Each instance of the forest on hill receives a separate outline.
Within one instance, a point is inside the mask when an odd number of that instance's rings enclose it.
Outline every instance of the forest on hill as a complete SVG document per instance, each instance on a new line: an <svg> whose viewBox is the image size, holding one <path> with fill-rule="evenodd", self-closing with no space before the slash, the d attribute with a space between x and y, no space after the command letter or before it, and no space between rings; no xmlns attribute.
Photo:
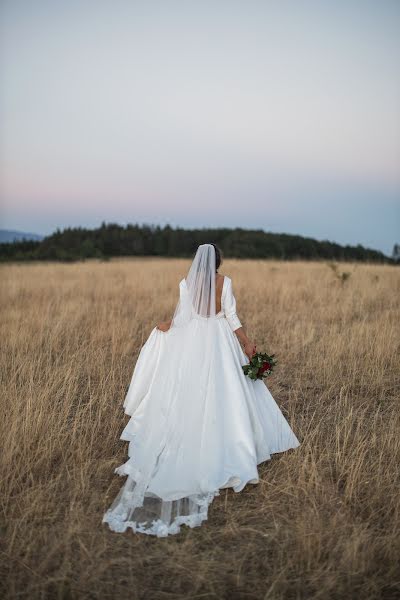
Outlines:
<svg viewBox="0 0 400 600"><path fill-rule="evenodd" d="M238 228L217 228L185 229L179 227L131 224L125 226L104 222L97 229L75 228L58 229L52 234L39 241L25 240L0 244L0 260L4 262L12 260L24 261L35 260L73 261L89 258L107 259L112 257L141 256L191 257L199 244L209 242L217 243L226 258L272 258L286 260L300 259L317 260L364 261L386 263L396 262L379 251L361 246L342 245L329 241L320 241L303 236Z"/></svg>

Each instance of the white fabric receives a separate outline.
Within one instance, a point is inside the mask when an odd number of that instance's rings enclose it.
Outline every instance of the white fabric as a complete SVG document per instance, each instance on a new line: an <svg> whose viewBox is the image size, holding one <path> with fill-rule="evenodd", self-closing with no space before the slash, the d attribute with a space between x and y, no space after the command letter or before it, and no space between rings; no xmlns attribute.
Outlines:
<svg viewBox="0 0 400 600"><path fill-rule="evenodd" d="M231 329L234 331L242 326L242 325L236 313L236 300L234 294L233 295L232 280L225 276L226 281L225 292L223 299L222 297L224 311L226 318Z"/></svg>
<svg viewBox="0 0 400 600"><path fill-rule="evenodd" d="M187 276L180 290L180 295L172 320L171 327L186 327L190 320L199 316L210 318L215 317L216 311L216 297L215 292L216 266L215 247L211 244L203 244L198 247Z"/></svg>
<svg viewBox="0 0 400 600"><path fill-rule="evenodd" d="M299 442L263 381L252 381L242 373L242 365L249 363L233 331L240 326L230 278L224 277L221 311L212 318L193 313L184 327L172 327L165 333L155 327L141 349L124 403L125 413L131 416L120 437L129 443L127 461L114 471L128 477L103 519L113 531L123 532L129 527L134 531L161 537L178 533L182 524L192 527L200 525L207 517L208 506L222 488L231 487L238 493L248 483L258 483L258 464L271 458L271 454L297 447ZM180 300L188 293L186 279L180 281Z"/></svg>

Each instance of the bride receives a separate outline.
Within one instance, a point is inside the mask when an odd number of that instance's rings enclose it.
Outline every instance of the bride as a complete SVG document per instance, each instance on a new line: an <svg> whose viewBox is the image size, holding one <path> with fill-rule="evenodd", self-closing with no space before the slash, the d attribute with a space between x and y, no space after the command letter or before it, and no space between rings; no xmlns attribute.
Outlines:
<svg viewBox="0 0 400 600"><path fill-rule="evenodd" d="M271 458L271 454L297 447L299 442L263 381L251 379L244 375L242 367L254 353L256 346L247 336L236 313L236 304L231 279L218 273L222 255L215 244L202 244L198 248L187 275L179 284L179 298L172 320L154 327L140 352L123 406L126 414L131 417L121 435L121 439L128 442L128 460L114 471L127 478L102 520L114 531L122 532L131 527L133 531L162 537L179 533L181 524L197 527L207 518L208 507L221 488L231 487L239 493L247 483L258 484L258 464Z"/></svg>

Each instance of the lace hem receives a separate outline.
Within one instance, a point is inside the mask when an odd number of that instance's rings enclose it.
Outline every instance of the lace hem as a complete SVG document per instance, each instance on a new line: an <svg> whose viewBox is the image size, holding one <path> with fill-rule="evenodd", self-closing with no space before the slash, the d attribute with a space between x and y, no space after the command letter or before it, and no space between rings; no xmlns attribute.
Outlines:
<svg viewBox="0 0 400 600"><path fill-rule="evenodd" d="M177 493L178 498L165 499L149 491L149 483L165 445L165 436L161 436L153 446L147 462L143 467L137 464L136 457L132 456L133 445L137 439L139 422L132 416L119 439L129 442L128 460L113 471L117 474L128 477L111 506L104 514L102 522L107 524L112 531L125 532L129 527L133 532L162 537L178 534L182 524L192 528L200 526L208 517L208 507L220 490L231 486L235 492L241 491L247 483L259 483L257 465L271 458L273 454L297 447L299 443L294 434L289 439L275 440L273 447L268 447L266 442L257 446L255 460L244 468L238 469L239 473L232 474L223 482L214 481L209 487L205 485L191 494L187 489ZM187 495L179 498L180 492ZM256 430L258 426L255 422L253 426ZM262 433L260 425L259 436Z"/></svg>
<svg viewBox="0 0 400 600"><path fill-rule="evenodd" d="M111 530L117 532L125 532L129 527L136 533L142 533L159 537L166 537L169 535L174 535L180 533L181 525L186 525L191 528L200 526L204 520L208 519L208 508L215 496L219 495L219 490L207 494L201 498L190 499L197 505L198 509L195 513L187 515L177 515L170 524L160 518L149 521L143 521L125 520L124 515L117 512L112 509L107 510L102 519L102 523L107 523ZM172 501L176 503L181 501Z"/></svg>

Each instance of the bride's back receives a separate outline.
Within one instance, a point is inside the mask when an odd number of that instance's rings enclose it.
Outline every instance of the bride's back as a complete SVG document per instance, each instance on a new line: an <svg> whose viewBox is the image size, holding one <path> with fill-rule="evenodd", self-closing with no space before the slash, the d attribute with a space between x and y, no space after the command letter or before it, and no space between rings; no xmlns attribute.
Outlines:
<svg viewBox="0 0 400 600"><path fill-rule="evenodd" d="M216 298L216 313L220 312L222 307L222 293L224 281L224 276L217 273L216 278L215 296Z"/></svg>

